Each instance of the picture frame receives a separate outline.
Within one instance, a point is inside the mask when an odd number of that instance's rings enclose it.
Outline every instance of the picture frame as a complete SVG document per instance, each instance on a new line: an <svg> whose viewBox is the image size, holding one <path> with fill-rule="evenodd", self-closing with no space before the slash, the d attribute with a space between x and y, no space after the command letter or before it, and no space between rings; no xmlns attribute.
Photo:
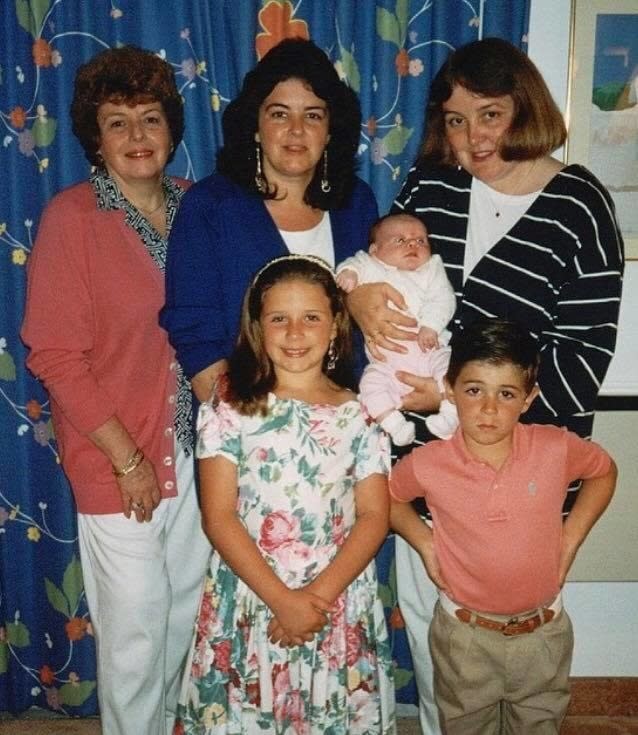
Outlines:
<svg viewBox="0 0 638 735"><path fill-rule="evenodd" d="M571 29L567 110L568 139L566 146L566 163L580 163L593 172L607 188L614 201L628 260L638 260L638 0L572 0Z"/></svg>

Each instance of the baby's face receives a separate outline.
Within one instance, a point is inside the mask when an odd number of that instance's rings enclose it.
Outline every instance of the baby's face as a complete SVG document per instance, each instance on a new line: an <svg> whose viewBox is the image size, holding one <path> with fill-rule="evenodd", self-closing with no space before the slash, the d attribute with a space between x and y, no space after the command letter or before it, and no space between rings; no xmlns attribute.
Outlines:
<svg viewBox="0 0 638 735"><path fill-rule="evenodd" d="M423 224L414 217L397 215L382 222L377 231L375 240L370 246L370 253L382 262L402 270L416 270L430 259L431 253L426 230Z"/></svg>

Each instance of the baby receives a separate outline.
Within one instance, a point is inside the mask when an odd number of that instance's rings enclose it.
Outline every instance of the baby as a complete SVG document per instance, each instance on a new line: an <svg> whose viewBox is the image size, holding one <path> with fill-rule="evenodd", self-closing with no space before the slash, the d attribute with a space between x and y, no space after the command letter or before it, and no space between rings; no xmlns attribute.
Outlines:
<svg viewBox="0 0 638 735"><path fill-rule="evenodd" d="M443 380L447 371L450 351L447 345L449 334L445 328L455 312L455 295L447 278L440 256L431 254L426 228L418 218L405 214L395 214L380 218L371 228L369 253L360 251L337 266L337 283L345 292L350 292L360 284L383 281L395 287L403 296L408 306L407 314L415 318L418 324L416 341L408 340L402 342L408 353L399 353L379 348L385 357L385 361L378 360L366 349L369 363L365 369L360 384L360 400L370 414L390 436L397 446L410 444L414 439L416 427L401 414L402 397L413 389L394 376L398 369L423 377L434 377L443 395L444 389ZM443 439L449 439L456 429L458 421L454 405L443 399L438 413L426 417L426 425L431 433Z"/></svg>

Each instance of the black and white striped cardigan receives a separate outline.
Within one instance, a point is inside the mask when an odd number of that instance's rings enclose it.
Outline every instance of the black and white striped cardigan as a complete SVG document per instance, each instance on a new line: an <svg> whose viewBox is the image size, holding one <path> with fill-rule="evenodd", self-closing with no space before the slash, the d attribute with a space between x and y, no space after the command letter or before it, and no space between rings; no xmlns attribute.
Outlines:
<svg viewBox="0 0 638 735"><path fill-rule="evenodd" d="M529 209L506 235L481 258L463 285L463 266L470 200L471 176L462 169L415 167L411 169L392 210L410 212L421 218L427 227L433 251L441 256L457 297L457 310L450 326L453 331L480 315L513 319L525 324L540 341L542 359L538 382L541 394L522 418L526 422L563 425L586 439L591 435L595 402L615 347L623 268L623 245L611 198L601 183L582 166L570 165L558 173L545 187Z"/></svg>

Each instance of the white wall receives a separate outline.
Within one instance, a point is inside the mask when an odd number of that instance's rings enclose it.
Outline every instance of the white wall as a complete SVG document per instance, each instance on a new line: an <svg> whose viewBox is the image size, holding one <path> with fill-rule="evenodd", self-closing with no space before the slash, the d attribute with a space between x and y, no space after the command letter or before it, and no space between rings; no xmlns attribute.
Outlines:
<svg viewBox="0 0 638 735"><path fill-rule="evenodd" d="M638 581L632 582L567 582L564 593L565 603L574 624L576 642L572 672L573 676L638 676ZM564 110L566 106L569 50L571 0L532 0L529 39L529 54L542 72L559 106ZM635 323L638 310L638 260L628 264L628 278L625 285L633 281L637 287L630 290L625 287L619 334L619 349L605 384L603 392L608 395L638 395L638 328ZM635 543L635 539L608 538L610 544ZM622 473L622 459L619 464Z"/></svg>
<svg viewBox="0 0 638 735"><path fill-rule="evenodd" d="M530 18L530 29L528 41L528 53L541 72L555 100L562 111L566 111L571 9L571 0L532 0Z"/></svg>
<svg viewBox="0 0 638 735"><path fill-rule="evenodd" d="M571 0L532 0L528 49L529 54L541 71L554 98L562 111L566 111L567 101L570 42ZM627 262L616 353L602 388L601 395L610 396L638 395L638 287L638 261ZM563 156L562 150L557 152L558 158Z"/></svg>

